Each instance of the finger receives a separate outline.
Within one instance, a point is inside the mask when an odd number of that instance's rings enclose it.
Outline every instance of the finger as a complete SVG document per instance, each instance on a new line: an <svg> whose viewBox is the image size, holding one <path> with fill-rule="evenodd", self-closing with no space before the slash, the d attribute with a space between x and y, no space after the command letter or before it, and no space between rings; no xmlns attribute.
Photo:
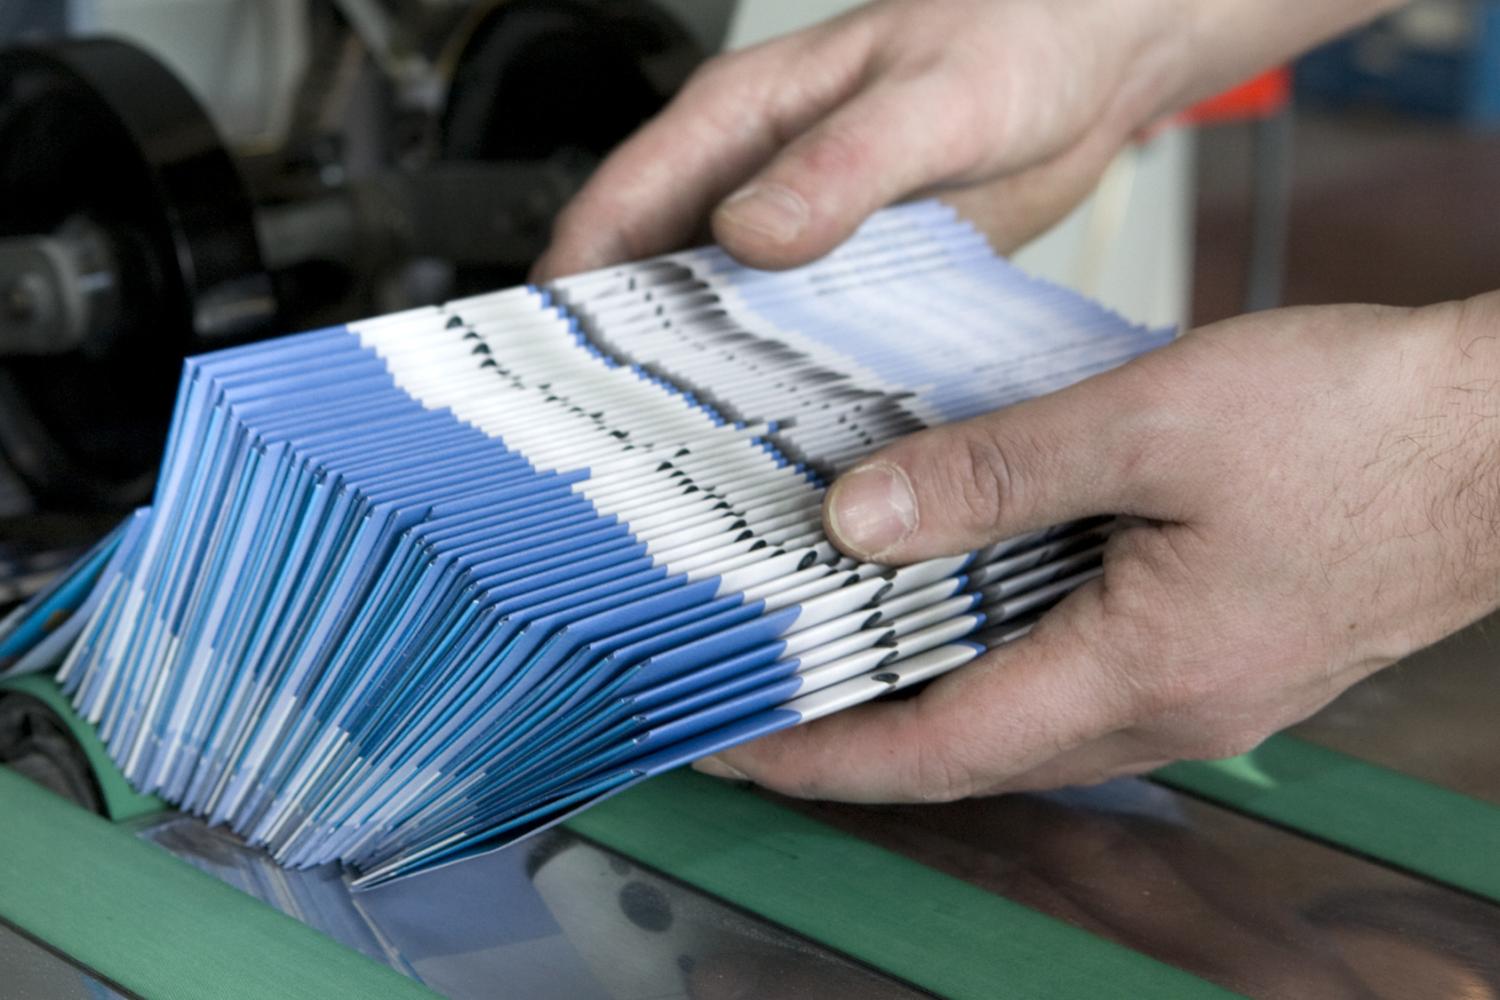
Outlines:
<svg viewBox="0 0 1500 1000"><path fill-rule="evenodd" d="M1080 785L1094 785L1117 778L1147 773L1169 764L1171 760L1143 745L1133 733L1117 731L1068 751L1036 767L1007 777L981 792L988 794L1049 790Z"/></svg>
<svg viewBox="0 0 1500 1000"><path fill-rule="evenodd" d="M1172 412L1158 389L1168 349L1070 387L974 419L922 431L881 450L839 478L824 500L824 527L832 541L845 552L865 560L900 563L965 552L1014 535L1085 516L1115 513L1178 521L1187 514L1179 484L1192 470L1180 452L1190 445L1192 436L1172 428Z"/></svg>
<svg viewBox="0 0 1500 1000"><path fill-rule="evenodd" d="M715 203L772 156L782 144L855 92L871 48L868 33L856 30L833 30L831 25L776 40L705 64L666 109L613 152L563 211L555 223L551 245L532 269L536 281L664 252L682 245L699 228Z"/></svg>
<svg viewBox="0 0 1500 1000"><path fill-rule="evenodd" d="M853 97L788 145L766 167L719 206L712 219L715 238L734 256L753 267L771 268L793 267L823 255L849 236L869 214L920 189L964 175L977 164L983 151L981 137L953 104L953 82L944 74L933 72L914 77L881 80Z"/></svg>
<svg viewBox="0 0 1500 1000"><path fill-rule="evenodd" d="M1001 175L999 179L940 192L941 198L982 231L1000 253L1010 253L1061 221L1093 190L1124 142L1120 129L1101 124L1086 131L1082 139L1058 155L1015 173Z"/></svg>
<svg viewBox="0 0 1500 1000"><path fill-rule="evenodd" d="M1094 651L1111 649L1095 637L1103 621L1098 581L1071 595L1027 638L993 652L934 682L913 699L864 705L729 750L694 766L715 776L744 778L784 794L859 802L940 801L963 797L996 787L1009 776L1030 771L1066 752L1123 727L1131 712L1130 686L1121 682L1120 672Z"/></svg>

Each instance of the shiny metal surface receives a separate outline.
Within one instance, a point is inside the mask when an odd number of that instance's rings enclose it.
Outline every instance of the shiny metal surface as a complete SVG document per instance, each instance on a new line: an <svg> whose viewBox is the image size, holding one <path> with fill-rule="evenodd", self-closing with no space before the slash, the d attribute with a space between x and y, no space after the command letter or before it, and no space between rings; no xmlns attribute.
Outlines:
<svg viewBox="0 0 1500 1000"><path fill-rule="evenodd" d="M1296 735L1358 757L1487 801L1500 804L1500 651L1500 614L1496 614L1422 651L1356 685L1322 712L1292 730Z"/></svg>
<svg viewBox="0 0 1500 1000"><path fill-rule="evenodd" d="M0 997L11 1000L125 1000L125 996L0 921Z"/></svg>
<svg viewBox="0 0 1500 1000"><path fill-rule="evenodd" d="M898 1000L923 994L650 871L564 831L554 830L515 847L353 894L333 868L294 872L191 817L174 816L145 825L139 833L177 856L373 958L385 962L454 1000L511 996L540 1000L655 1000L756 997L813 998L856 996L873 1000Z"/></svg>
<svg viewBox="0 0 1500 1000"><path fill-rule="evenodd" d="M1138 779L1124 779L1098 787L1041 795L1019 795L941 805L874 808L825 804L791 804L810 815L980 886L1250 996L1273 998L1452 998L1466 1000L1500 997L1500 909Z"/></svg>

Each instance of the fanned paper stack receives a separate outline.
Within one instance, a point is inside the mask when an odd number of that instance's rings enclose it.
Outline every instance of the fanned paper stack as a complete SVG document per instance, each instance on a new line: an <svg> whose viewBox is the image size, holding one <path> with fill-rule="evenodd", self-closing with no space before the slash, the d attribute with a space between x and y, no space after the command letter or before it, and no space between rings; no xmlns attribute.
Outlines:
<svg viewBox="0 0 1500 1000"><path fill-rule="evenodd" d="M66 580L0 629L0 664L26 670L69 650L58 675L133 784L238 832L290 866L343 861L367 884L515 840L653 773L943 673L1024 632L1034 616L1097 572L1107 522L1072 523L965 555L896 569L842 559L819 528L823 484L862 455L906 433L1064 386L1160 345L1171 332L1144 330L1069 292L1025 276L996 256L978 233L935 202L884 211L830 257L790 273L755 272L710 248L202 356L188 362L155 499ZM47 637L43 625L76 607L70 623Z"/></svg>

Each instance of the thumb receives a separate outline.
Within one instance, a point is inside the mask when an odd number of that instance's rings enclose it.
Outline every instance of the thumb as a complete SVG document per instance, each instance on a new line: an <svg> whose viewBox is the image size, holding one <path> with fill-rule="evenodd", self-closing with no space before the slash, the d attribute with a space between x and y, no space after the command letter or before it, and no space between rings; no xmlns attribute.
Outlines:
<svg viewBox="0 0 1500 1000"><path fill-rule="evenodd" d="M1064 389L966 421L922 431L882 449L840 477L824 499L824 527L831 540L846 553L868 561L904 563L969 551L1018 534L1090 515L1125 514L1164 520L1180 520L1184 512L1174 501L1173 480L1180 465L1162 440L1159 395L1141 391L1145 381L1136 375L1136 365L1128 365Z"/></svg>

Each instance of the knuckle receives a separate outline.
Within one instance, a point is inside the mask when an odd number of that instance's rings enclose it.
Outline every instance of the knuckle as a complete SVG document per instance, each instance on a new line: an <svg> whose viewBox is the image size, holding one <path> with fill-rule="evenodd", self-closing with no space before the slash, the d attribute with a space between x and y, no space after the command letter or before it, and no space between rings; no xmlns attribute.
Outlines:
<svg viewBox="0 0 1500 1000"><path fill-rule="evenodd" d="M1268 734L1259 727L1238 722L1220 722L1207 724L1198 734L1187 743L1185 752L1180 755L1185 759L1206 760L1216 760L1239 756L1252 751L1264 741Z"/></svg>
<svg viewBox="0 0 1500 1000"><path fill-rule="evenodd" d="M919 699L909 703L913 707L907 717L908 727L898 744L911 748L905 793L911 800L929 802L947 802L969 797L979 790L975 770L966 763L966 748L962 741L970 734L959 733L945 720L934 715L930 708Z"/></svg>
<svg viewBox="0 0 1500 1000"><path fill-rule="evenodd" d="M1155 575L1128 561L1118 565L1105 559L1105 624L1100 630L1100 660L1112 666L1117 687L1123 690L1127 716L1138 722L1176 718L1212 704L1221 694L1222 677L1211 656L1206 655L1195 627L1184 623L1169 595L1162 593Z"/></svg>
<svg viewBox="0 0 1500 1000"><path fill-rule="evenodd" d="M938 462L936 485L944 495L940 498L946 508L955 514L963 527L975 531L983 531L997 525L1003 512L1013 511L1017 506L1019 486L1015 457L1018 451L992 434L969 431L961 433L949 448L933 453Z"/></svg>
<svg viewBox="0 0 1500 1000"><path fill-rule="evenodd" d="M976 786L971 771L957 760L944 746L923 742L916 745L912 770L912 785L908 791L911 798L926 802L950 802L975 794Z"/></svg>
<svg viewBox="0 0 1500 1000"><path fill-rule="evenodd" d="M817 175L838 178L845 182L850 177L864 177L879 166L874 160L873 143L864 128L852 122L830 121L809 136L798 156L802 169Z"/></svg>
<svg viewBox="0 0 1500 1000"><path fill-rule="evenodd" d="M941 175L948 178L976 179L983 175L995 149L992 135L965 104L958 104L959 112L927 117L928 139L931 145L930 161ZM952 96L970 93L981 83L979 76L958 57L949 54L942 61L927 68L918 83L926 102L936 106L953 106Z"/></svg>
<svg viewBox="0 0 1500 1000"><path fill-rule="evenodd" d="M824 798L826 794L821 784L813 775L795 770L780 770L776 771L747 772L754 783L770 791L798 799L815 799Z"/></svg>
<svg viewBox="0 0 1500 1000"><path fill-rule="evenodd" d="M1211 702L1217 693L1217 686L1209 671L1187 667L1177 666L1150 672L1148 680L1139 687L1138 711L1146 719L1177 717L1194 711Z"/></svg>
<svg viewBox="0 0 1500 1000"><path fill-rule="evenodd" d="M704 61L691 72L680 93L685 101L737 87L746 69L747 52L730 52L716 55Z"/></svg>
<svg viewBox="0 0 1500 1000"><path fill-rule="evenodd" d="M1153 618L1148 621L1134 623L1133 629L1123 640L1122 645L1141 652L1119 655L1117 669L1121 682L1126 689L1130 717L1138 721L1170 720L1192 715L1212 706L1223 694L1221 673L1214 669L1211 661L1194 654L1190 646L1170 629Z"/></svg>
<svg viewBox="0 0 1500 1000"><path fill-rule="evenodd" d="M809 726L770 734L734 749L734 765L754 783L775 792L796 798L815 798L820 796L820 776L814 763L818 758L816 752L817 729Z"/></svg>
<svg viewBox="0 0 1500 1000"><path fill-rule="evenodd" d="M983 139L983 134L978 130L956 123L953 126L943 129L937 138L942 148L941 162L944 174L956 178L976 178L984 168L990 149Z"/></svg>

